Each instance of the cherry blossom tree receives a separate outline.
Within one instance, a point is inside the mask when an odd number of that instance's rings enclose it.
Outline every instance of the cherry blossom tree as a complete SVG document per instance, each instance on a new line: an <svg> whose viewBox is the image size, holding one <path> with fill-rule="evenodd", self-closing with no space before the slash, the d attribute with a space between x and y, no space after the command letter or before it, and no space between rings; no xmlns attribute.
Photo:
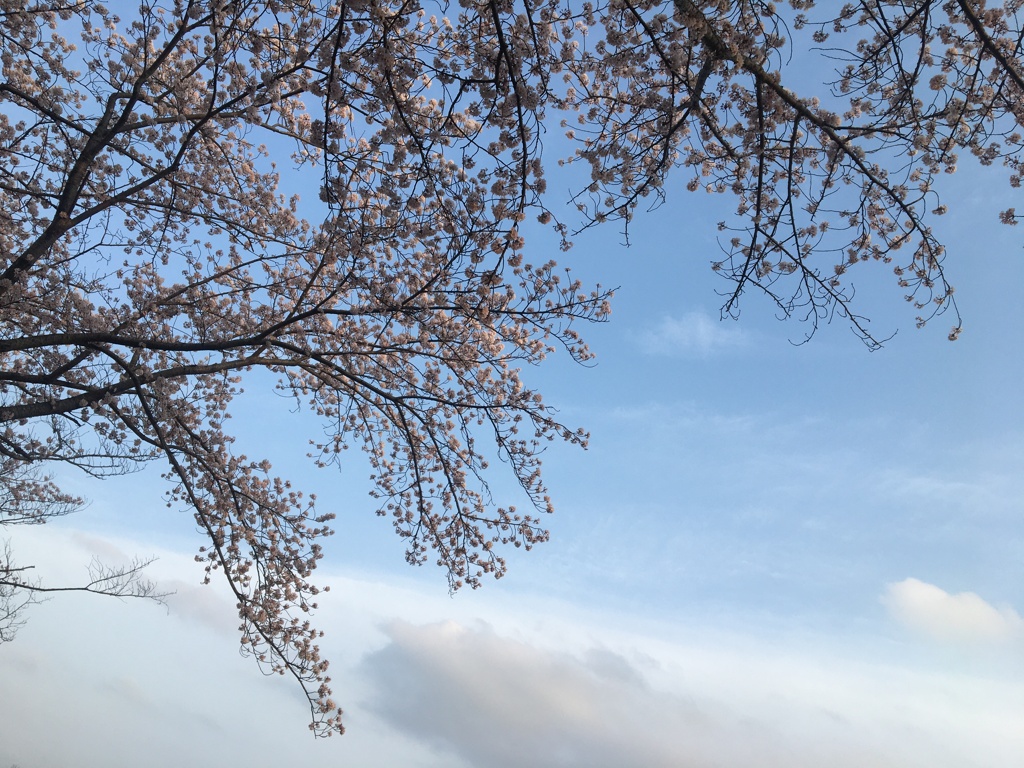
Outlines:
<svg viewBox="0 0 1024 768"><path fill-rule="evenodd" d="M293 675L307 693L318 734L342 729L309 614L320 590L309 581L332 515L270 472L269 464L235 452L224 422L246 372L259 367L277 375L281 389L321 416L328 432L312 451L315 462L329 465L352 442L368 454L380 507L406 542L409 563L437 559L454 589L505 573L504 546L530 547L548 537L539 517L552 509L539 473L539 452L549 439L585 444L585 433L563 426L519 372L559 347L581 362L590 356L574 325L607 315L607 291L585 289L555 264L526 262L519 227L543 189L538 137L543 95L502 42L514 17L494 7L475 10L475 31L430 18L409 5L240 2L144 3L123 21L97 3L3 3L0 137L2 272L0 276L0 453L7 463L4 524L41 521L76 505L43 470L57 464L107 476L156 460L165 462L171 504L191 509L208 542L199 553L208 577L220 570L238 600L242 646L270 671ZM535 509L525 512L491 501L485 474L489 456L505 462ZM8 560L1 579L8 590L34 588ZM309 202L287 193L292 180L315 191ZM285 156L288 176L270 159Z"/></svg>
<svg viewBox="0 0 1024 768"><path fill-rule="evenodd" d="M580 362L591 357L577 326L607 317L609 292L586 287L551 261L528 259L524 233L539 220L567 247L581 229L612 220L627 232L638 207L664 201L671 181L737 199L712 267L733 282L723 311L734 313L744 292L755 289L814 327L839 315L871 346L879 344L854 306L852 277L863 262L887 264L923 322L948 308L959 319L930 219L944 212L935 184L968 151L986 165L1004 163L1019 186L1022 96L1019 1L990 7L977 0L868 0L818 9L811 0L793 0L787 9L751 0L610 0L463 0L457 5L399 0L144 0L118 16L93 0L0 0L0 524L38 523L81 504L59 488L53 467L73 467L100 477L162 462L172 504L191 510L206 542L199 555L208 579L220 571L238 601L242 645L266 670L293 676L307 693L316 734L343 730L310 614L320 591L310 579L332 516L257 460L236 452L225 422L249 370L268 370L295 403L318 414L327 429L310 454L319 465L335 464L346 447L359 444L368 456L379 509L406 542L409 563L438 562L454 590L505 573L504 548L531 546L548 538L541 516L552 509L539 473L542 446L553 438L584 446L586 434L563 424L520 374L559 348ZM506 463L532 509L492 500L485 471L495 457ZM0 563L0 584L13 620L31 582L9 556ZM97 591L154 597L132 565ZM816 47L833 59L834 74L816 83L797 60ZM546 175L558 162L574 188L567 201L548 192Z"/></svg>

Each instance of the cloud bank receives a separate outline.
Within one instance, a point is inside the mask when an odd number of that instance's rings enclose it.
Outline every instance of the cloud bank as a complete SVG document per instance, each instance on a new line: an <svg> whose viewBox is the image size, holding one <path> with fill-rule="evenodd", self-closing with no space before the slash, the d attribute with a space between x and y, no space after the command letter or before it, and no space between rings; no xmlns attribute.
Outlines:
<svg viewBox="0 0 1024 768"><path fill-rule="evenodd" d="M386 627L389 644L365 658L362 670L373 693L366 705L395 730L450 758L452 765L494 768L620 768L629 764L654 768L792 768L917 767L1005 765L994 749L978 748L974 734L966 735L953 701L923 690L931 685L892 669L820 668L811 660L788 660L697 649L677 649L687 670L682 679L668 670L672 662L595 647L572 652L498 634L485 624L473 628L450 621L421 626L395 621Z"/></svg>
<svg viewBox="0 0 1024 768"><path fill-rule="evenodd" d="M999 678L879 659L860 648L872 638L774 634L757 624L742 633L701 626L683 614L652 625L610 610L586 613L526 592L452 601L440 590L336 573L329 579L332 599L319 614L339 696L345 705L348 731L344 737L316 743L307 733L305 702L288 680L264 677L237 652L230 602L216 583L202 592L194 585L202 572L188 554L163 550L152 576L178 589L168 608L71 597L36 606L17 641L0 646L0 690L17 693L0 699L0 766L103 768L300 764L312 768L343 765L395 768L764 768L1017 768L1024 743L1020 672L1001 668ZM21 532L18 551L30 561L75 573L96 550L139 552L138 542L86 538L57 529ZM894 591L929 594L917 581ZM1003 611L1004 622L1020 622L1015 613Z"/></svg>

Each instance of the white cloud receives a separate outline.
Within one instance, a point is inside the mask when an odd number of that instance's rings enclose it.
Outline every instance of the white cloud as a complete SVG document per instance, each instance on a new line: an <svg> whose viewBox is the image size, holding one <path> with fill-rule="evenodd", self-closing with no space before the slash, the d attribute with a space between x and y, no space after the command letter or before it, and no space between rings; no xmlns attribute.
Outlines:
<svg viewBox="0 0 1024 768"><path fill-rule="evenodd" d="M960 711L966 698L985 698L989 714L1003 712L1000 695L960 688L953 696L947 682L917 677L897 668L778 655L763 648L742 650L704 646L651 646L642 651L604 647L572 651L573 641L553 645L551 636L525 640L521 631L505 637L486 625L469 626L451 621L419 626L397 621L387 625L388 645L366 657L363 670L372 692L368 705L396 730L452 757L453 764L494 768L618 768L627 765L673 768L809 768L826 765L836 768L1012 765L1008 757L1024 744L1014 737L1013 713L991 717L981 729Z"/></svg>
<svg viewBox="0 0 1024 768"><path fill-rule="evenodd" d="M934 585L912 578L908 578L903 581L889 584L881 599L892 617L905 626L938 640L960 642L997 642L1024 638L1024 619L1010 607L997 608L973 592L951 594Z"/></svg>
<svg viewBox="0 0 1024 768"><path fill-rule="evenodd" d="M702 311L692 311L679 318L665 316L654 329L649 330L640 337L640 348L647 354L664 356L693 355L705 356L723 349L737 347L746 342L746 335L737 327L727 327L723 321L714 319Z"/></svg>

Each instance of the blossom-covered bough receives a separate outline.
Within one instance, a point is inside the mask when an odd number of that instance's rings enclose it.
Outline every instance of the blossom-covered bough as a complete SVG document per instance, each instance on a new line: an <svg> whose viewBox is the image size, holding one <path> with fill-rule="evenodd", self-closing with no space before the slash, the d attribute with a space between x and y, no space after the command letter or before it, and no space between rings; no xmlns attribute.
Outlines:
<svg viewBox="0 0 1024 768"><path fill-rule="evenodd" d="M225 577L238 602L243 646L268 670L295 676L308 695L317 734L342 731L310 613L319 589L309 581L331 518L261 462L235 452L224 420L248 370L264 369L327 426L311 455L325 465L354 443L369 455L380 513L391 517L412 564L436 559L454 589L505 573L502 549L546 540L540 515L552 509L539 474L542 445L552 438L585 445L586 433L565 426L519 374L559 347L581 362L591 356L576 326L607 317L609 292L585 287L549 260L529 258L523 232L535 220L554 228L564 247L579 229L612 219L627 227L638 204L661 201L672 173L694 189L733 193L739 203L713 267L734 281L725 312L751 287L766 292L786 315L803 314L813 327L840 314L870 346L878 343L851 304L850 272L860 261L889 263L923 321L954 305L929 217L942 210L932 180L955 166L959 149L1008 165L1019 183L1021 75L1017 2L991 8L973 0L852 3L826 17L804 0L783 12L763 2L513 0L447 3L294 0L153 0L111 10L91 0L0 1L0 524L42 522L81 503L61 490L48 467L70 466L103 476L163 461L173 504L190 509L208 540L198 559ZM813 95L787 80L787 51L830 46L838 63L834 81ZM491 499L485 474L489 455L505 462L534 507L525 513ZM8 556L0 564L0 597L9 608L41 586ZM101 593L155 596L134 567L99 572ZM554 147L561 149L578 186L568 207L545 189Z"/></svg>
<svg viewBox="0 0 1024 768"><path fill-rule="evenodd" d="M937 314L952 310L951 340L961 333L961 320L943 269L944 248L928 221L946 211L937 194L937 178L956 169L959 151L968 151L984 165L1006 164L1014 188L1020 184L1024 83L1020 2L989 4L975 0L864 0L841 5L792 0L784 13L771 2L673 0L669 3L626 1L592 6L583 23L599 27L596 44L565 67L573 72L570 105L583 113L573 134L585 144L575 154L591 167L593 182L580 198L594 223L614 215L628 220L641 196L662 196L664 175L674 169L686 178L688 189L733 194L738 199L734 218L720 223L724 253L711 266L734 283L722 311L734 315L742 294L751 287L767 295L785 317L796 315L809 323L808 339L821 323L840 315L872 349L881 345L854 306L851 272L861 262L887 263L916 313L919 328ZM1004 224L1017 222L1014 209L998 214Z"/></svg>

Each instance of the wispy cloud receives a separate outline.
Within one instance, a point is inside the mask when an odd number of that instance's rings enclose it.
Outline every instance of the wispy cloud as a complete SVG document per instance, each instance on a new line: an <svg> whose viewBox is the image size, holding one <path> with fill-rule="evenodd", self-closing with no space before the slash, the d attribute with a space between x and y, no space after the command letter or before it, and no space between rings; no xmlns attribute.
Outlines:
<svg viewBox="0 0 1024 768"><path fill-rule="evenodd" d="M648 354L662 356L680 356L693 355L704 356L730 348L741 346L746 343L746 336L738 327L726 325L723 321L713 318L703 311L692 311L677 318L665 316L658 325L642 334L639 339L641 349Z"/></svg>
<svg viewBox="0 0 1024 768"><path fill-rule="evenodd" d="M937 586L911 577L899 582L889 584L881 599L892 617L905 626L934 639L961 643L998 642L1024 638L1024 619L1011 607L995 607L973 592L949 593Z"/></svg>

